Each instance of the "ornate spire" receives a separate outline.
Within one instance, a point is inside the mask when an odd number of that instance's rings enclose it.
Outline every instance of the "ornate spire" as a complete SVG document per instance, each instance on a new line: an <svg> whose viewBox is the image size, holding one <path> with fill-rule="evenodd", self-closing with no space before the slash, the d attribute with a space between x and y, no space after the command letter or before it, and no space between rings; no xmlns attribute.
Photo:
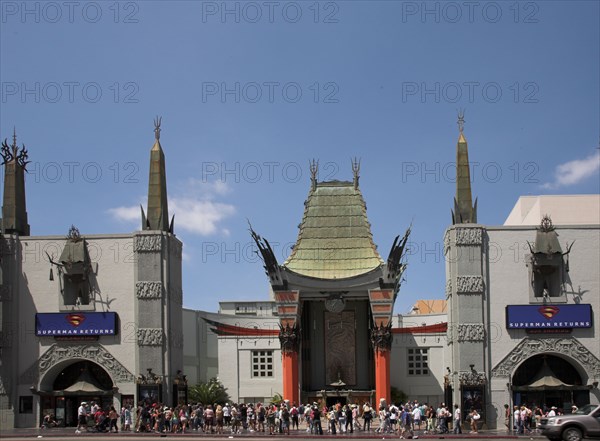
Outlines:
<svg viewBox="0 0 600 441"><path fill-rule="evenodd" d="M154 123L155 142L151 150L150 168L149 177L147 216L146 216L142 207L142 229L147 230L157 230L169 232L173 233L173 219L169 226L167 195L166 175L165 166L165 157L159 139L160 139L161 125L162 118L157 116Z"/></svg>
<svg viewBox="0 0 600 441"><path fill-rule="evenodd" d="M25 236L30 235L30 227L28 223L26 206L25 180L24 176L28 162L28 152L24 145L19 149L17 144L16 127L13 130L13 144L9 147L6 138L2 144L0 154L3 160L2 164L5 165L4 188L2 212L2 226L3 232L9 233L14 233Z"/></svg>
<svg viewBox="0 0 600 441"><path fill-rule="evenodd" d="M311 187L313 191L316 189L318 173L318 163L319 162L314 159L313 159L309 162L309 166L311 175Z"/></svg>
<svg viewBox="0 0 600 441"><path fill-rule="evenodd" d="M355 158L351 160L352 164L353 178L354 188L358 190L359 183L360 163L360 159L359 159L355 157Z"/></svg>
<svg viewBox="0 0 600 441"><path fill-rule="evenodd" d="M456 195L454 201L454 209L452 212L452 220L453 224L468 223L477 223L477 199L473 206L472 197L470 175L470 168L468 156L468 145L463 133L465 120L464 119L464 109L458 112L459 139L457 143L456 176Z"/></svg>

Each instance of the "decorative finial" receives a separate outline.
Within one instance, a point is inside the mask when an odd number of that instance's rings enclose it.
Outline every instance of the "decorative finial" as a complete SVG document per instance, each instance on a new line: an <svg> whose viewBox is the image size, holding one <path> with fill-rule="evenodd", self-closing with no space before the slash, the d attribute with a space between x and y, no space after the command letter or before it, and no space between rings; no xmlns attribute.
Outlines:
<svg viewBox="0 0 600 441"><path fill-rule="evenodd" d="M353 175L354 179L354 189L358 189L359 178L360 166L360 159L356 158L352 159L351 159Z"/></svg>
<svg viewBox="0 0 600 441"><path fill-rule="evenodd" d="M0 155L3 160L2 165L7 164L12 161L16 159L17 164L21 166L27 172L26 165L32 161L28 161L28 153L24 143L21 149L17 146L16 127L14 127L13 132L13 144L9 147L7 143L7 139L5 139L0 148Z"/></svg>
<svg viewBox="0 0 600 441"><path fill-rule="evenodd" d="M73 225L72 224L68 232L67 239L73 242L77 242L82 239L81 238L80 231Z"/></svg>
<svg viewBox="0 0 600 441"><path fill-rule="evenodd" d="M540 226L539 230L542 232L549 232L554 231L554 227L550 217L548 214L545 214L541 220Z"/></svg>
<svg viewBox="0 0 600 441"><path fill-rule="evenodd" d="M465 120L464 119L465 109L460 109L456 112L458 112L458 119L457 123L459 128L459 132L461 133L463 132Z"/></svg>
<svg viewBox="0 0 600 441"><path fill-rule="evenodd" d="M155 134L155 139L158 140L160 139L160 134L161 130L160 126L162 121L162 117L157 116L154 121L154 126L155 126L154 130Z"/></svg>
<svg viewBox="0 0 600 441"><path fill-rule="evenodd" d="M13 152L17 147L17 141L16 130L16 126L13 126L13 142L12 146L13 148Z"/></svg>
<svg viewBox="0 0 600 441"><path fill-rule="evenodd" d="M312 189L314 190L316 189L318 170L318 161L314 159L312 159L309 163L310 170L311 176L311 181Z"/></svg>

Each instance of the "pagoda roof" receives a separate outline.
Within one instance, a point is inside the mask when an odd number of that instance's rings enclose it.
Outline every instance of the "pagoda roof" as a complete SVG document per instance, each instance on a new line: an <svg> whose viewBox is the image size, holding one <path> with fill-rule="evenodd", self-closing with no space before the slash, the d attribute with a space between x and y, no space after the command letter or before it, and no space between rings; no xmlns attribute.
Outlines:
<svg viewBox="0 0 600 441"><path fill-rule="evenodd" d="M299 235L291 254L283 264L283 268L301 275L321 279L346 279L366 274L378 268L384 263L375 246L366 212L366 205L357 183L345 181L314 182L305 203L305 209L302 221L299 227Z"/></svg>

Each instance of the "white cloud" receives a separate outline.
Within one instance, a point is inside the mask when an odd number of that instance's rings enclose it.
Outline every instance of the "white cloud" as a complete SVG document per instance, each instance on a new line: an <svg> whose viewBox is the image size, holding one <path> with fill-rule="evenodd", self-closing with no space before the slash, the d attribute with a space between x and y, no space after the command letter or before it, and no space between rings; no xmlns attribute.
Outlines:
<svg viewBox="0 0 600 441"><path fill-rule="evenodd" d="M235 207L229 204L216 202L209 200L201 200L193 198L176 198L169 201L169 208L170 212L175 214L175 227L187 232L204 236L214 234L218 232L222 233L228 230L218 228L221 221L235 213Z"/></svg>
<svg viewBox="0 0 600 441"><path fill-rule="evenodd" d="M214 201L215 197L227 194L230 190L226 183L220 181L210 182L202 182L190 178L183 189L186 195L181 197L176 195L168 200L169 212L170 216L175 215L175 231L182 231L197 235L204 236L216 234L230 235L228 228L221 227L221 223L236 212L235 207L230 204ZM115 219L125 223L139 226L141 221L141 213L139 205L134 206L123 206L109 209L108 213ZM188 196L191 192L193 196Z"/></svg>
<svg viewBox="0 0 600 441"><path fill-rule="evenodd" d="M141 211L139 206L131 206L129 207L119 207L108 209L109 214L110 214L117 220L129 223L132 222L141 222Z"/></svg>
<svg viewBox="0 0 600 441"><path fill-rule="evenodd" d="M576 184L591 176L592 176L600 170L600 151L592 154L584 159L577 159L558 165L554 173L554 182L549 182L542 185L542 188L549 189L553 189Z"/></svg>

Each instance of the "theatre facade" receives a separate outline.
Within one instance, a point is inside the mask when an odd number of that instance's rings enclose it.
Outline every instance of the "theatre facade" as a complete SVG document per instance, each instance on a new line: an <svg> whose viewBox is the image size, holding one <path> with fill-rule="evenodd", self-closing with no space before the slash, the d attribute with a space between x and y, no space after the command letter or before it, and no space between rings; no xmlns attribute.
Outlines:
<svg viewBox="0 0 600 441"><path fill-rule="evenodd" d="M569 411L572 404L600 403L600 334L594 320L600 309L600 195L533 196L520 198L504 224L496 226L477 223L477 201L472 201L468 148L461 117L459 137L456 148L457 180L451 222L443 237L446 269L445 308L429 314L391 315L405 263L402 257L408 234L394 242L386 262L379 255L373 243L358 180L358 164L354 163L354 181L316 182L316 163L296 244L287 260L279 265L266 240L253 232L272 291L273 307L255 308L261 302L227 302L221 313L202 321L218 342L218 377L228 388L233 400L250 402L268 400L276 391L292 402L377 402L392 399L392 388L419 402L458 404L464 409L477 408L482 416L481 423L489 428L504 428L504 405L555 406Z"/></svg>
<svg viewBox="0 0 600 441"><path fill-rule="evenodd" d="M218 376L235 402L266 402L278 393L291 402L392 402L403 396L433 405L443 402L478 409L487 428L503 428L505 403L563 407L600 402L600 337L595 318L600 310L600 195L522 196L502 226L480 224L472 197L467 143L461 117L456 152L457 175L454 208L443 237L447 280L434 309L421 302L409 315L392 314L407 263L405 255L410 229L389 240L389 251L382 257L373 241L365 203L360 188L360 163L353 160L350 181L318 181L318 162L313 162L297 240L288 259L278 263L267 239L250 231L263 262L271 296L255 302L222 301L219 313L182 309L182 243L175 237L168 213L165 160L160 141L160 120L155 121L155 141L151 151L147 212L141 210L142 230L128 234L88 235L66 225L64 236L31 236L27 218L24 176L28 153L14 141L1 149L5 168L1 248L0 323L1 327L0 400L3 427L36 427L45 413L53 412L64 425L74 425L78 403L89 400L119 408L142 400L161 401L169 405L187 401L186 386Z"/></svg>
<svg viewBox="0 0 600 441"><path fill-rule="evenodd" d="M160 400L171 405L186 400L182 355L183 348L181 264L182 244L174 235L168 218L164 156L160 143L160 121L156 121L155 142L151 152L150 177L147 218L142 210L142 230L131 234L88 235L67 224L63 236L31 236L26 211L24 174L27 163L27 150L17 147L16 134L11 145L4 143L2 153L5 168L1 248L2 281L0 292L1 323L0 406L3 428L38 426L44 414L51 413L64 425L76 425L77 408L82 401L94 401L103 406L113 405L118 409L127 404L132 405L143 399Z"/></svg>

